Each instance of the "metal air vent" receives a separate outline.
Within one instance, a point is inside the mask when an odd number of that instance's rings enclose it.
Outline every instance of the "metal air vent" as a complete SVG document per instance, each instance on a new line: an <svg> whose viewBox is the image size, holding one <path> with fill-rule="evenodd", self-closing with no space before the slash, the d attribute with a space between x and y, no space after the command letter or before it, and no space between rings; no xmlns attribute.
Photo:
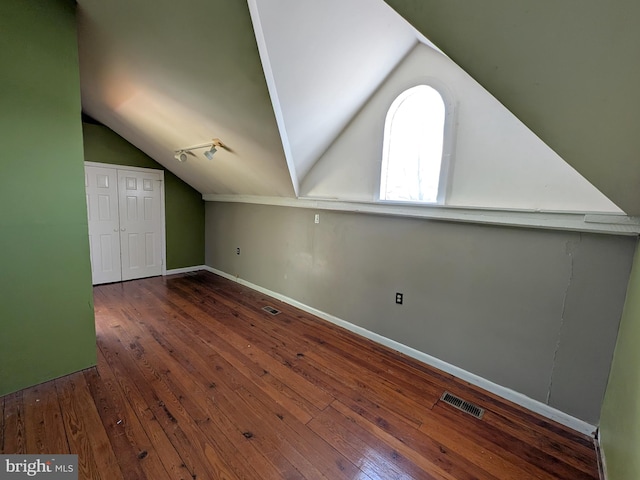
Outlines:
<svg viewBox="0 0 640 480"><path fill-rule="evenodd" d="M276 315L282 312L270 306L266 306L261 309L272 315Z"/></svg>
<svg viewBox="0 0 640 480"><path fill-rule="evenodd" d="M441 401L450 405L481 420L485 410L476 405L466 401L450 393L445 391L440 399Z"/></svg>

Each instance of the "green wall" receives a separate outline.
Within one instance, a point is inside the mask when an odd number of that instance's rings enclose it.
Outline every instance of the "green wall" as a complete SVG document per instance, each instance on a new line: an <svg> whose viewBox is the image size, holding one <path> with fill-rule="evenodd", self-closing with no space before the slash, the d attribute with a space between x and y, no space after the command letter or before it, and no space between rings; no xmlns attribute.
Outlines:
<svg viewBox="0 0 640 480"><path fill-rule="evenodd" d="M602 411L600 427L601 445L605 455L609 480L640 479L640 350L639 346L640 338L640 250L636 250L633 267L627 293L627 297L622 318L611 371Z"/></svg>
<svg viewBox="0 0 640 480"><path fill-rule="evenodd" d="M204 264L204 203L201 194L185 183L141 151L105 126L85 123L83 124L85 160L95 162L165 170L165 196L167 251L167 269L171 269L195 266Z"/></svg>
<svg viewBox="0 0 640 480"><path fill-rule="evenodd" d="M0 134L3 140L0 158L0 297L0 395L4 394L94 365L96 361L94 320L84 184L80 94L74 1L69 0L1 0L0 5L0 63L3 67L0 77Z"/></svg>

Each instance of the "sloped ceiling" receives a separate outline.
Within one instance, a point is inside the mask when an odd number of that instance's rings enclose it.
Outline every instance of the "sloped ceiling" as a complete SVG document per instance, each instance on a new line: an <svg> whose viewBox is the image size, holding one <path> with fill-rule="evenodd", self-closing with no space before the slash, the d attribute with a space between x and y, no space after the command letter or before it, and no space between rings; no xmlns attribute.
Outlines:
<svg viewBox="0 0 640 480"><path fill-rule="evenodd" d="M166 167L202 193L290 196L294 194L259 56L247 4L237 0L193 0L178 2L111 0L78 0L80 66L83 110L92 117L106 125ZM210 162L201 153L182 164L174 160L174 150L210 141L216 136L234 151L219 151Z"/></svg>
<svg viewBox="0 0 640 480"><path fill-rule="evenodd" d="M550 0L518 2L503 0L484 2L421 0L385 0L497 98L563 158L629 215L640 215L640 87L640 3L635 0L604 2L597 0L568 0L561 2Z"/></svg>
<svg viewBox="0 0 640 480"><path fill-rule="evenodd" d="M269 39L269 49L260 56L248 4L241 0L186 0L182 2L79 0L79 42L83 111L103 123L204 194L226 194L295 196L300 180L379 85L416 43L419 33L381 0L333 0L305 3L289 0L251 0L259 40ZM205 159L202 150L182 164L173 159L175 150L211 141L216 136L234 152L219 151L211 162ZM268 91L267 80L278 90Z"/></svg>
<svg viewBox="0 0 640 480"><path fill-rule="evenodd" d="M381 0L326 0L314 2L301 2L297 0L249 0L263 63L275 109L278 113L280 130L298 181L302 182L313 165L395 67L417 42L418 34L414 28Z"/></svg>

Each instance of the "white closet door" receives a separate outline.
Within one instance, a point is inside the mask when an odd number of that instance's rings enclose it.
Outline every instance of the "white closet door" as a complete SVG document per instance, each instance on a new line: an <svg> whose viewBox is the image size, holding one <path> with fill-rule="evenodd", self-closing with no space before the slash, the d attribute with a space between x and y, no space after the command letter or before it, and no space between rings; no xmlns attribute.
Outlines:
<svg viewBox="0 0 640 480"><path fill-rule="evenodd" d="M127 280L162 275L162 240L161 180L160 173L123 170L118 170L119 209L120 217L120 237L122 265L122 280Z"/></svg>
<svg viewBox="0 0 640 480"><path fill-rule="evenodd" d="M115 169L85 166L85 179L88 219L91 264L92 268L92 278L93 284L97 284L121 281L120 232L118 209L118 194L117 175Z"/></svg>

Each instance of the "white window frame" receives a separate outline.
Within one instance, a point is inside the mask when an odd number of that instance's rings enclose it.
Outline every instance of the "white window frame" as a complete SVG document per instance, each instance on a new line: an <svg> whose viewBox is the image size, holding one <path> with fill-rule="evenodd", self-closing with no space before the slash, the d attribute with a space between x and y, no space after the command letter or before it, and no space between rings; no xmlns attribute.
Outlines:
<svg viewBox="0 0 640 480"><path fill-rule="evenodd" d="M445 84L436 78L429 77L419 79L403 86L394 96L387 109L384 124L382 148L380 159L378 185L375 200L380 203L405 205L438 206L446 205L447 200L451 187L455 141L455 129L456 107L453 94ZM401 102L396 102L412 88L422 85L430 87L440 94L444 104L445 110L443 137L443 146L437 198L435 202L428 202L393 200L387 200L382 197L383 168L387 166L391 121L395 108L399 106Z"/></svg>

